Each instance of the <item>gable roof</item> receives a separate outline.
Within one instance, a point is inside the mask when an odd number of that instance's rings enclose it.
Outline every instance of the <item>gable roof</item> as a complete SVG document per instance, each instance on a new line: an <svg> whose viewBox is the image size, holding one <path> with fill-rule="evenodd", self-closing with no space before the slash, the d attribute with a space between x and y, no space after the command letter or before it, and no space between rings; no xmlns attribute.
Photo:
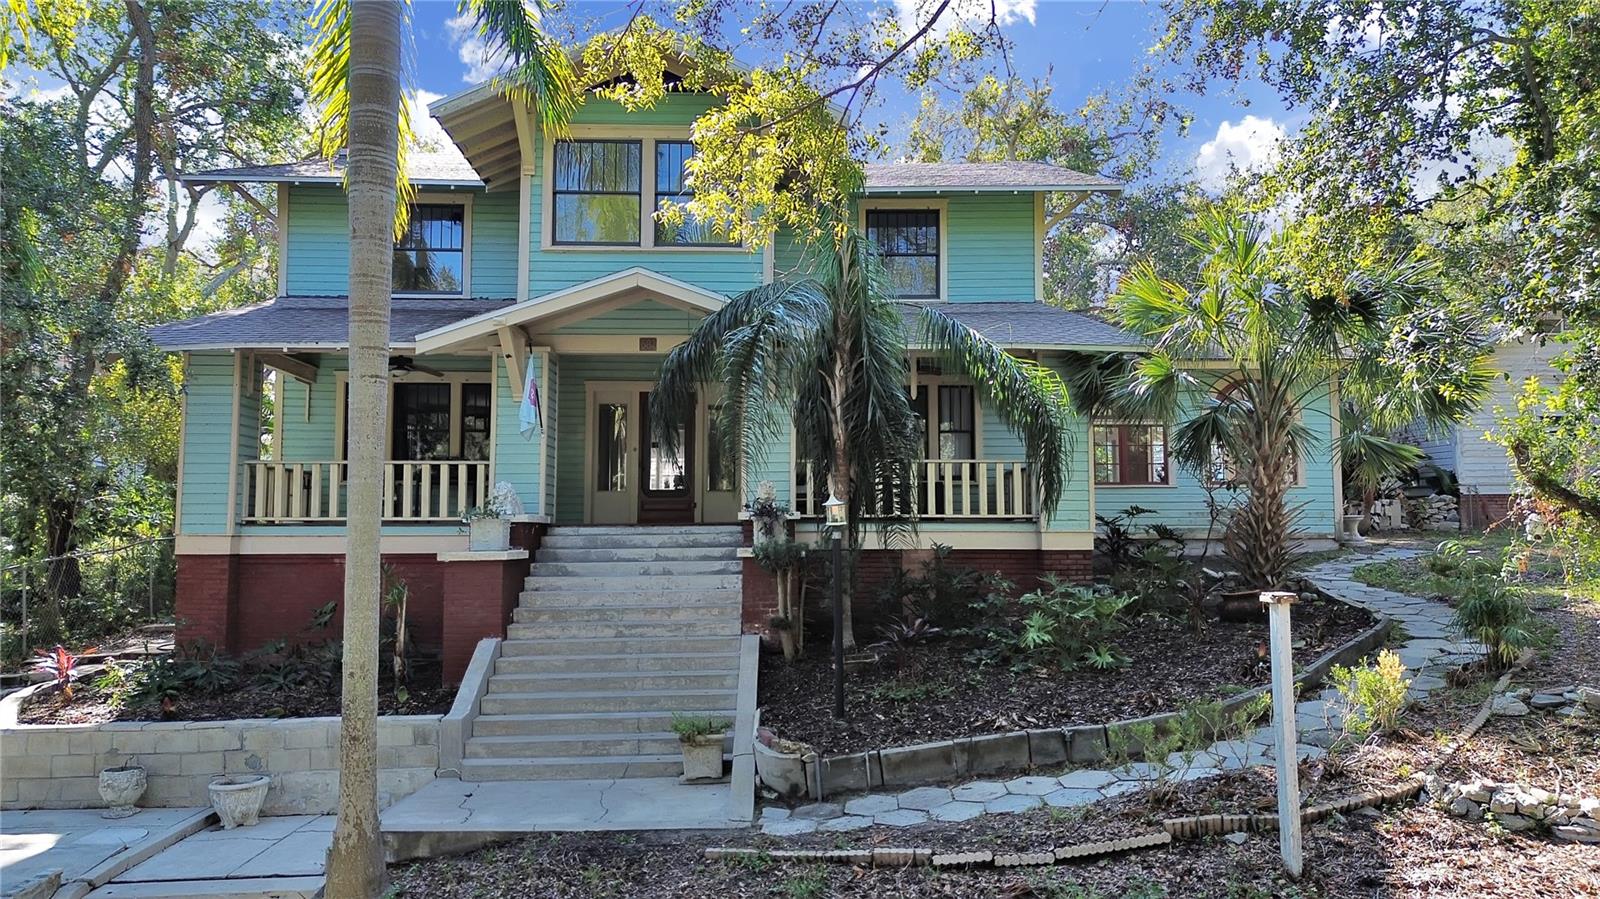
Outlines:
<svg viewBox="0 0 1600 899"><path fill-rule="evenodd" d="M1120 192L1123 186L1113 180L1044 163L1012 161L1008 162L900 163L870 163L865 165L867 194L906 192L1063 191L1087 191Z"/></svg>
<svg viewBox="0 0 1600 899"><path fill-rule="evenodd" d="M332 160L316 157L287 163L214 169L184 175L182 180L191 183L219 183L224 182L257 183L281 182L343 184L346 167L346 155L342 152ZM485 185L464 157L452 150L445 152L412 152L408 154L407 165L409 180L420 186L438 186L472 188L481 188Z"/></svg>
<svg viewBox="0 0 1600 899"><path fill-rule="evenodd" d="M295 296L152 327L146 332L154 344L165 351L183 351L217 349L340 349L348 346L348 299L342 296ZM418 334L482 313L514 305L511 299L419 299L395 298L391 303L390 342L392 349L412 349Z"/></svg>
<svg viewBox="0 0 1600 899"><path fill-rule="evenodd" d="M1036 302L902 303L902 318L915 345L920 331L919 319L922 308L927 307L949 316L1005 349L1038 349L1102 351L1120 350L1135 351L1147 348L1145 342L1133 334L1093 316Z"/></svg>

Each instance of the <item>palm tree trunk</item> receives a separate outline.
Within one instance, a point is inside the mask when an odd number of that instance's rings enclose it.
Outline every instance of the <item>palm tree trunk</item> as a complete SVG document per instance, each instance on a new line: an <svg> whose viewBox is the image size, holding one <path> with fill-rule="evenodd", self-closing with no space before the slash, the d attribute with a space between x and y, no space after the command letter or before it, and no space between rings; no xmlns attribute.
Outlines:
<svg viewBox="0 0 1600 899"><path fill-rule="evenodd" d="M377 804L377 693L381 575L380 539L384 436L387 416L389 312L401 92L401 5L391 0L353 0L350 13L349 130L350 303L348 420L348 512L343 633L344 644L339 814L328 858L326 896L375 897L383 890L385 877Z"/></svg>
<svg viewBox="0 0 1600 899"><path fill-rule="evenodd" d="M847 426L844 417L843 398L847 383L847 354L843 346L834 354L834 369L831 380L831 400L833 455L829 477L831 494L845 503L848 510L851 499L851 484ZM844 577L840 589L842 596L842 627L844 647L848 651L857 648L853 630L853 578ZM837 333L844 335L844 328L836 328Z"/></svg>

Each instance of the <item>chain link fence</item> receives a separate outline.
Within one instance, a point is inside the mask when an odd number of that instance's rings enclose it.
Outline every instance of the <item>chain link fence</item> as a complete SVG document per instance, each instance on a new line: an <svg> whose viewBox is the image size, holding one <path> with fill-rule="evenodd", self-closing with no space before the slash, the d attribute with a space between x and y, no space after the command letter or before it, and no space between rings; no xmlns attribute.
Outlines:
<svg viewBox="0 0 1600 899"><path fill-rule="evenodd" d="M10 668L30 654L32 649L61 642L76 650L141 624L170 618L174 608L176 574L172 536L162 536L78 551L67 555L13 562L0 569L0 661Z"/></svg>

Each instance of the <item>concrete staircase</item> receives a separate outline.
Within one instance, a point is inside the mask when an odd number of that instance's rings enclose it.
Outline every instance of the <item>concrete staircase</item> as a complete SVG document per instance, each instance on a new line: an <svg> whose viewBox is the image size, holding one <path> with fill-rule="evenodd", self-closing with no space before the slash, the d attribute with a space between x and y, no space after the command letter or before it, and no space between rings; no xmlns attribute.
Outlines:
<svg viewBox="0 0 1600 899"><path fill-rule="evenodd" d="M462 767L462 780L591 779L676 776L682 772L681 753L670 727L673 712L734 720L739 684L741 565L736 552L742 541L738 526L672 526L652 527L553 527L542 542L466 743Z"/></svg>

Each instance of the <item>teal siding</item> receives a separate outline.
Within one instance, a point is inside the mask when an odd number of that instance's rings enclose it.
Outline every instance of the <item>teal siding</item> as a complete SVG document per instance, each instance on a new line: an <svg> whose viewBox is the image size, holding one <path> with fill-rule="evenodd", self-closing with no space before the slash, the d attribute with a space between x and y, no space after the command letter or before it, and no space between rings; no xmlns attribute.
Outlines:
<svg viewBox="0 0 1600 899"><path fill-rule="evenodd" d="M586 386L590 382L613 381L636 381L653 382L657 376L662 357L649 355L570 355L562 358L557 391L556 428L563 437L557 455L557 495L555 505L555 521L559 524L583 523L586 484L584 478L586 456L590 442L586 424L587 411Z"/></svg>
<svg viewBox="0 0 1600 899"><path fill-rule="evenodd" d="M324 185L304 185L288 187L289 215L287 289L290 295L346 295L349 283L348 262L349 235L346 196L340 187ZM479 297L514 298L516 292L518 193L513 189L490 192L472 191L471 239L470 244L471 295Z"/></svg>
<svg viewBox="0 0 1600 899"><path fill-rule="evenodd" d="M284 461L325 461L337 459L339 455L335 432L338 374L347 370L348 356L341 353L318 355L319 371L315 384L307 385L291 376L284 376L283 406L280 410L282 443L279 458ZM309 393L309 408L306 400Z"/></svg>
<svg viewBox="0 0 1600 899"><path fill-rule="evenodd" d="M178 530L184 534L223 534L229 529L226 516L234 371L234 356L227 352L197 352L190 355L184 386L185 394L183 433L182 509Z"/></svg>
<svg viewBox="0 0 1600 899"><path fill-rule="evenodd" d="M519 415L522 384L512 383L508 366L495 362L494 437L495 445L493 479L495 483L506 482L514 486L528 516L540 514L538 489L541 465L540 435L524 438L521 432ZM532 353L523 364L531 367L536 383L541 378L543 353ZM540 383L542 401L546 385Z"/></svg>
<svg viewBox="0 0 1600 899"><path fill-rule="evenodd" d="M703 315L651 300L647 300L621 308L612 310L554 329L551 333L561 335L659 335L688 336L698 325Z"/></svg>
<svg viewBox="0 0 1600 899"><path fill-rule="evenodd" d="M1036 248L1034 196L1030 193L1015 194L986 194L950 197L948 208L948 220L945 244L948 251L946 298L952 302L1015 301L1037 300L1035 273Z"/></svg>
<svg viewBox="0 0 1600 899"><path fill-rule="evenodd" d="M543 459L556 459L559 445L561 410L561 356L552 353L547 355L548 384L541 385L541 398L543 405L543 417L546 429L544 436ZM545 506L539 513L548 516L557 507L559 500L557 464L546 464L542 471L545 487Z"/></svg>

